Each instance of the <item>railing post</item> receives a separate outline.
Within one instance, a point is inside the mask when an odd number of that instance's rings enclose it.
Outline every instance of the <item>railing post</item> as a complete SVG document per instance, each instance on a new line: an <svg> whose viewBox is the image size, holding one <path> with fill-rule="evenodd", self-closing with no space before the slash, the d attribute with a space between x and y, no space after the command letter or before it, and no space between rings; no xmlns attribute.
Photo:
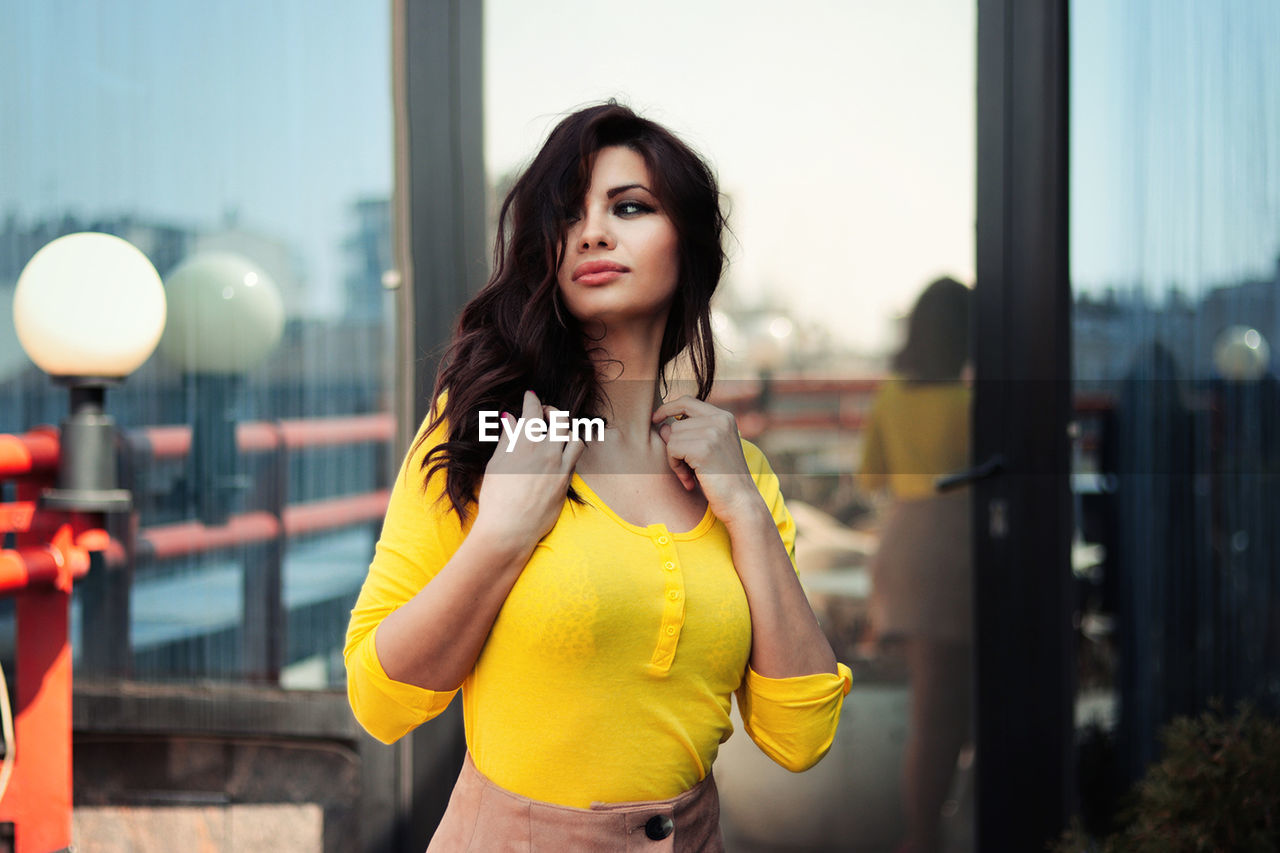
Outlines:
<svg viewBox="0 0 1280 853"><path fill-rule="evenodd" d="M150 461L150 444L143 432L122 430L118 435L117 450L119 461L118 483L135 497L129 513L113 513L107 517L107 528L113 541L122 546L111 560L100 552L92 555L91 571L79 585L82 619L81 636L90 640L81 644L81 672L94 677L128 678L132 676L133 663L130 636L132 590L136 560L136 548L140 514L139 501L144 492L142 481Z"/></svg>
<svg viewBox="0 0 1280 853"><path fill-rule="evenodd" d="M287 538L284 522L284 514L287 503L288 451L282 424L275 422L276 443L268 464L272 467L272 475L259 478L261 503L278 521L276 536L267 543L246 548L243 578L243 667L246 679L274 684L278 683L285 656L287 637L286 611L283 599L283 559Z"/></svg>
<svg viewBox="0 0 1280 853"><path fill-rule="evenodd" d="M67 849L71 842L72 784L71 708L72 660L69 632L70 583L42 584L20 590L16 595L16 695L11 699L14 716L13 772L0 807L0 821L14 823L13 853L45 853ZM15 544L21 549L50 546L66 560L76 529L55 523L60 516L37 512L26 526L15 531ZM35 472L18 482L18 502L37 502L48 481Z"/></svg>

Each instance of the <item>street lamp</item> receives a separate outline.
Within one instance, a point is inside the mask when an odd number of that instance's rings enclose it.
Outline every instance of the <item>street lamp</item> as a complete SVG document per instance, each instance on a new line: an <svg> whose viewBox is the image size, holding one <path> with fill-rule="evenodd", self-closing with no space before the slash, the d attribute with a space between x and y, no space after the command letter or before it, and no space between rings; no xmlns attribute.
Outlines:
<svg viewBox="0 0 1280 853"><path fill-rule="evenodd" d="M772 403L773 379L777 370L786 364L792 349L794 325L788 317L779 313L771 313L757 319L749 341L748 360L759 377L760 388L757 405L761 413L767 416Z"/></svg>
<svg viewBox="0 0 1280 853"><path fill-rule="evenodd" d="M243 374L263 361L280 341L284 323L284 305L276 285L263 269L242 256L228 252L206 252L190 257L171 272L165 284L170 306L170 321L160 345L160 355L195 381L196 411L191 450L190 484L195 493L198 518L206 524L223 524L229 518L233 499L248 483L238 471L233 408Z"/></svg>
<svg viewBox="0 0 1280 853"><path fill-rule="evenodd" d="M38 250L20 274L13 301L14 324L21 345L35 364L70 389L70 413L62 425L57 487L46 492L42 499L49 508L84 512L121 511L130 508L130 492L117 488L114 421L104 412L105 387L119 382L146 361L157 345L166 321L166 299L159 274L143 253L125 240L108 234L85 232L62 236Z"/></svg>
<svg viewBox="0 0 1280 853"><path fill-rule="evenodd" d="M1258 380L1264 376L1270 365L1270 348L1265 338L1254 328L1241 325L1226 327L1215 339L1213 351L1214 364L1221 376L1227 379L1241 382Z"/></svg>

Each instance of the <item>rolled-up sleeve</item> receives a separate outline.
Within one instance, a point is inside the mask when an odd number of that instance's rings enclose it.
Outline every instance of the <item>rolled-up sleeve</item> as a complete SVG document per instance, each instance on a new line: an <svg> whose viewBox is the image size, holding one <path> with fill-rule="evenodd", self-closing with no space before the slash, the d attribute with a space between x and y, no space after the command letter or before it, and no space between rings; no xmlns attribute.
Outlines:
<svg viewBox="0 0 1280 853"><path fill-rule="evenodd" d="M350 617L344 651L348 697L355 718L372 736L388 744L445 710L457 691L435 691L392 679L386 673L376 651L376 632L383 619L418 593L439 571L461 544L465 534L447 501L437 502L443 477L433 477L433 484L423 491L421 462L436 440L442 440L443 428L424 438L425 424L396 477L383 527L369 571Z"/></svg>
<svg viewBox="0 0 1280 853"><path fill-rule="evenodd" d="M736 693L745 730L762 751L780 765L793 772L801 772L815 765L829 750L834 739L844 699L851 687L851 671L845 664L837 663L838 673L822 673L783 678L764 677L748 667L743 683Z"/></svg>
<svg viewBox="0 0 1280 853"><path fill-rule="evenodd" d="M372 736L387 744L394 742L422 723L440 714L448 705L457 691L435 691L398 681L387 676L377 656L374 639L376 628L348 647L345 659L348 676L348 696L355 718Z"/></svg>
<svg viewBox="0 0 1280 853"><path fill-rule="evenodd" d="M762 751L780 765L794 772L800 772L813 766L828 752L834 739L844 699L851 687L852 673L845 664L837 663L837 673L821 673L782 678L765 677L748 668L736 695L745 730ZM780 537L795 567L796 525L783 497L778 478L759 449L743 440L744 455L757 487L769 508Z"/></svg>

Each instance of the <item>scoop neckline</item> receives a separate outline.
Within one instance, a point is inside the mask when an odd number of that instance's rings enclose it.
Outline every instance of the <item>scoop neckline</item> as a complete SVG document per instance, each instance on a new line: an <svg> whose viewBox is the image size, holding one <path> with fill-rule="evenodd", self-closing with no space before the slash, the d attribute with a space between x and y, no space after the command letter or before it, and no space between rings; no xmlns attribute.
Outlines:
<svg viewBox="0 0 1280 853"><path fill-rule="evenodd" d="M701 519L692 529L682 532L672 532L663 523L653 523L646 526L635 524L623 518L602 499L576 471L572 475L572 482L586 500L621 526L634 533L648 537L656 531L668 535L677 540L690 540L701 537L716 521L709 502Z"/></svg>

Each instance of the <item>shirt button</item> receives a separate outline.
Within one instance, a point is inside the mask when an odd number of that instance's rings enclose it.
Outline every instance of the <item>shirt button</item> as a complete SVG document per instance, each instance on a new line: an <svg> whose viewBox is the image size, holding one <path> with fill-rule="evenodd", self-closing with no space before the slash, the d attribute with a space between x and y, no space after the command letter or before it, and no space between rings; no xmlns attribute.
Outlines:
<svg viewBox="0 0 1280 853"><path fill-rule="evenodd" d="M668 593L669 598L674 601L679 599L679 591L673 590Z"/></svg>
<svg viewBox="0 0 1280 853"><path fill-rule="evenodd" d="M662 545L668 544L669 540L667 536L663 535L658 537L657 542Z"/></svg>
<svg viewBox="0 0 1280 853"><path fill-rule="evenodd" d="M674 636L676 632L675 626L668 626L666 629L666 634L669 636Z"/></svg>
<svg viewBox="0 0 1280 853"><path fill-rule="evenodd" d="M664 569L668 571L672 571L675 569L675 565L673 561L668 561L664 563Z"/></svg>
<svg viewBox="0 0 1280 853"><path fill-rule="evenodd" d="M648 838L655 841L665 839L673 833L674 823L670 816L662 815L655 815L648 820L645 825L645 833Z"/></svg>

